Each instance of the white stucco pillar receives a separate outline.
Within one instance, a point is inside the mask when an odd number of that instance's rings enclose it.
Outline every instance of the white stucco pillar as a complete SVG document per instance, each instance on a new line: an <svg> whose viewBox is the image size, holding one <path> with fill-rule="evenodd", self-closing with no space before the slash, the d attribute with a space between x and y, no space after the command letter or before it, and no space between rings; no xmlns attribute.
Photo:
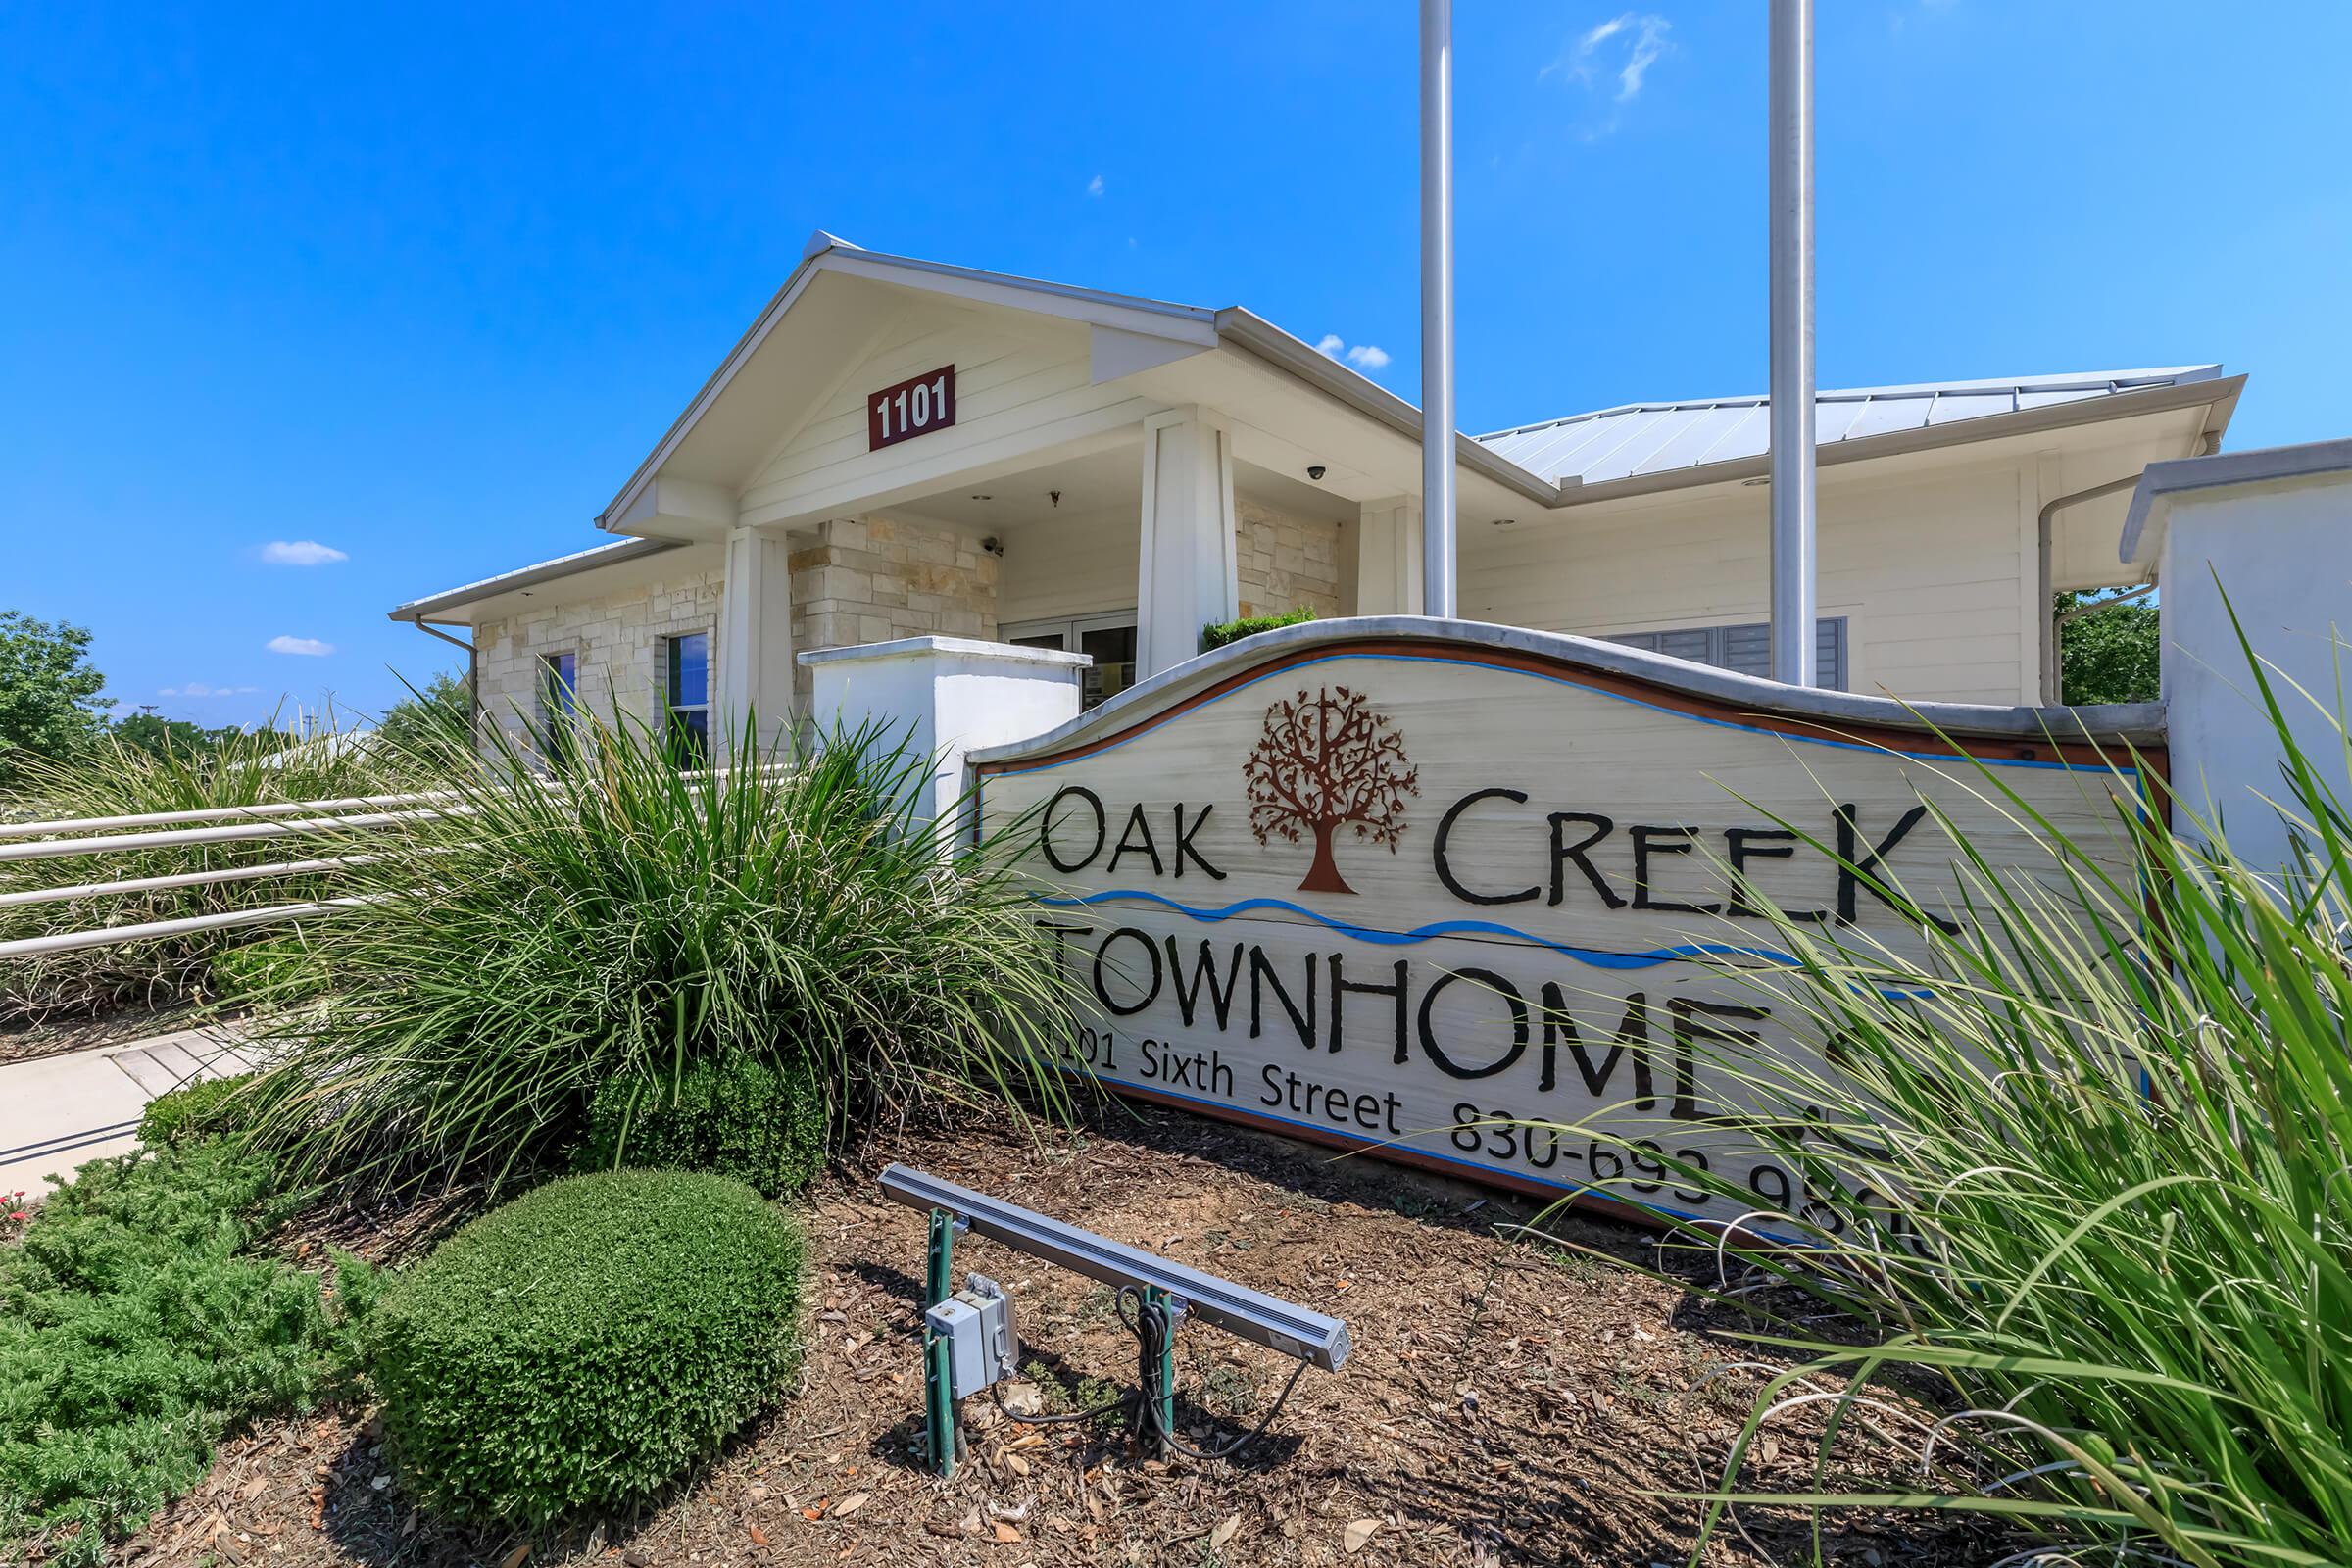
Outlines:
<svg viewBox="0 0 2352 1568"><path fill-rule="evenodd" d="M1355 613L1360 614L1417 614L1423 612L1421 506L1416 497L1396 496L1361 503L1356 555Z"/></svg>
<svg viewBox="0 0 2352 1568"><path fill-rule="evenodd" d="M1148 678L1199 655L1202 627L1239 615L1235 510L1230 443L1225 422L1212 411L1190 405L1146 418L1138 594L1138 676Z"/></svg>
<svg viewBox="0 0 2352 1568"><path fill-rule="evenodd" d="M2187 816L2219 824L2232 851L2247 863L2290 875L2298 869L2297 827L2280 812L2307 813L2283 776L2283 748L2261 699L2240 634L2263 664L2289 730L2322 780L2341 788L2344 739L2337 720L2338 681L2352 660L2352 439L2153 463L2143 472L2125 524L2123 562L2143 570L2153 562L2161 587L2161 678L2170 751L2170 785ZM2175 828L2198 831L2177 814Z"/></svg>
<svg viewBox="0 0 2352 1568"><path fill-rule="evenodd" d="M810 651L798 656L813 676L811 722L819 737L853 734L873 725L933 762L917 810L924 820L944 820L961 832L970 828L969 814L956 811L965 793L965 754L969 751L1031 739L1078 716L1083 670L1093 662L1085 655L940 636L922 636L887 642Z"/></svg>
<svg viewBox="0 0 2352 1568"><path fill-rule="evenodd" d="M749 527L730 530L726 543L723 596L716 660L718 717L726 735L742 734L751 714L758 713L760 744L771 748L791 723L795 668L792 650L789 552L787 541Z"/></svg>

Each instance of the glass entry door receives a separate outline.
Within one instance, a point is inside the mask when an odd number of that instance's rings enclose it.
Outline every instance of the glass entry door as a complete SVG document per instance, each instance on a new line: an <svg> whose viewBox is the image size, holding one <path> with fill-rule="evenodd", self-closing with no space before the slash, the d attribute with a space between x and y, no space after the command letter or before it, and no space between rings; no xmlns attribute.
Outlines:
<svg viewBox="0 0 2352 1568"><path fill-rule="evenodd" d="M1082 676L1082 708L1090 709L1135 684L1138 625L1133 610L1093 615L1013 623L1000 629L1001 640L1019 646L1084 653L1095 661Z"/></svg>

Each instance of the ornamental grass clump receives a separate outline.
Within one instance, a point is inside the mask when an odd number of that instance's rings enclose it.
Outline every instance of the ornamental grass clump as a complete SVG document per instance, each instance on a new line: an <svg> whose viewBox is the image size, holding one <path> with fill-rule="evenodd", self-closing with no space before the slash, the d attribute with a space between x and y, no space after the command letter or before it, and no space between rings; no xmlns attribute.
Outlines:
<svg viewBox="0 0 2352 1568"><path fill-rule="evenodd" d="M682 770L662 737L632 719L606 726L583 718L551 770L545 753L500 735L479 772L454 780L449 809L382 836L351 882L359 906L305 931L322 986L314 1008L285 1011L257 1048L273 1061L256 1085L261 1139L302 1172L368 1183L490 1182L562 1156L581 1135L592 1096L615 1077L674 1082L695 1063L746 1056L810 1081L834 1144L854 1142L885 1120L941 1102L1057 1103L1067 1092L1046 1050L1065 1038L1067 988L1053 966L1002 836L975 846L913 819L932 760L870 730L771 752L739 740L710 770Z"/></svg>
<svg viewBox="0 0 2352 1568"><path fill-rule="evenodd" d="M1994 876L1945 823L1974 905L1971 924L1916 965L1824 940L1822 928L1776 916L1778 943L1800 959L1795 971L1757 983L1777 1017L1797 1019L1811 1051L1719 1064L1740 1083L1738 1114L1776 1159L1803 1175L1808 1203L1760 1227L1801 1236L1809 1253L1731 1246L1759 1274L1797 1286L1876 1329L1866 1343L1828 1344L1798 1325L1759 1337L1778 1352L1810 1352L1802 1366L1769 1379L1728 1462L1709 1529L1741 1504L1899 1505L1988 1514L2124 1559L2224 1565L2352 1563L2352 861L2351 752L2337 731L2317 754L2300 746L2266 670L2253 668L2285 762L2277 800L2300 847L2296 875L2241 860L2219 824L2124 811L2117 825L2136 849L2136 875L2106 876L1984 767L1976 782L2039 833L2065 876L2053 895ZM1904 1440L1915 1463L1907 1490L1848 1490L1822 1470L1812 1491L1772 1494L1737 1485L1740 1462L1775 1424L1827 1410L1844 1431L1870 1426ZM1677 1162L1677 1178L1752 1206L1757 1198L1722 1176ZM1939 1389L1940 1413L1907 1396Z"/></svg>
<svg viewBox="0 0 2352 1568"><path fill-rule="evenodd" d="M13 818L47 821L123 816L365 796L403 787L388 760L335 731L331 714L294 734L268 726L192 749L166 743L151 750L103 733L64 760L20 755L18 789L7 805ZM269 927L241 926L98 948L81 949L0 961L0 1027L126 1004L155 1004L220 994L214 966L237 948L271 933ZM0 905L0 940L185 918L310 900L337 891L331 875L311 874L101 895L57 902ZM0 862L0 894L143 879L348 854L331 839L281 837Z"/></svg>
<svg viewBox="0 0 2352 1568"><path fill-rule="evenodd" d="M384 1289L369 1317L370 1366L397 1467L410 1490L428 1506L453 1517L539 1525L585 1508L641 1500L702 1460L784 1391L800 1361L805 1242L796 1224L738 1181L700 1173L624 1171L576 1176L548 1184L470 1223Z"/></svg>

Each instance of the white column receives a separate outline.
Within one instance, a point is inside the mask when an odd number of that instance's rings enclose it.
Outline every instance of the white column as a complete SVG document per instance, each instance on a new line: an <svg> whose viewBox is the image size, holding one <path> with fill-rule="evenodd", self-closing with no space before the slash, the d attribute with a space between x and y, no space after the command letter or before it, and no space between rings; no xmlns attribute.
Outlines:
<svg viewBox="0 0 2352 1568"><path fill-rule="evenodd" d="M1355 614L1418 614L1423 612L1423 513L1417 497L1397 496L1361 503L1357 543Z"/></svg>
<svg viewBox="0 0 2352 1568"><path fill-rule="evenodd" d="M738 528L729 532L726 544L724 588L716 662L718 714L725 735L741 735L753 713L758 715L760 745L772 748L792 721L794 668L791 629L789 547L786 541L756 529Z"/></svg>
<svg viewBox="0 0 2352 1568"><path fill-rule="evenodd" d="M1199 655L1201 628L1239 614L1235 513L1230 443L1224 420L1212 411L1189 405L1146 418L1138 592L1140 676L1150 677Z"/></svg>

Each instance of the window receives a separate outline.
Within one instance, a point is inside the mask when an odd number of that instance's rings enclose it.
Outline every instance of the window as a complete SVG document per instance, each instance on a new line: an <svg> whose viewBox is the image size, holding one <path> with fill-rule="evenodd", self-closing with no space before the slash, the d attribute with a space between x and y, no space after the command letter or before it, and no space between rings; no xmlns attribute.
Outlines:
<svg viewBox="0 0 2352 1568"><path fill-rule="evenodd" d="M1085 653L1095 662L1082 675L1082 708L1090 709L1133 685L1136 679L1137 628L1134 612L1119 612L1105 614L1017 623L1001 628L1002 639L1016 646Z"/></svg>
<svg viewBox="0 0 2352 1568"><path fill-rule="evenodd" d="M1762 622L1673 629L1612 636L1604 640L1768 679L1772 677L1770 625ZM1846 650L1846 616L1821 618L1817 623L1817 683L1825 689L1844 690L1847 684Z"/></svg>
<svg viewBox="0 0 2352 1568"><path fill-rule="evenodd" d="M542 721L552 726L559 720L569 720L577 714L576 654L565 651L540 655L540 712Z"/></svg>
<svg viewBox="0 0 2352 1568"><path fill-rule="evenodd" d="M666 692L664 737L681 765L698 766L707 764L710 748L710 642L709 633L689 633L666 639Z"/></svg>

